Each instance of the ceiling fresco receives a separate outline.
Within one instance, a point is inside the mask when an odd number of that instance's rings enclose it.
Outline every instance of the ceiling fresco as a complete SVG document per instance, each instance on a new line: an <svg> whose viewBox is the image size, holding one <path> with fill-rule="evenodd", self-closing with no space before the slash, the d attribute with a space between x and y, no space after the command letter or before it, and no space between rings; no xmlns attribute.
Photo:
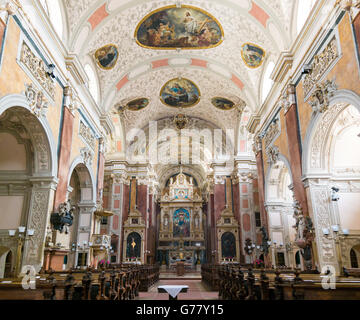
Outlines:
<svg viewBox="0 0 360 320"><path fill-rule="evenodd" d="M158 9L145 17L136 28L135 37L139 45L146 48L157 49L175 49L179 48L190 49L205 49L214 47L218 45L222 42L223 34L222 28L215 18L208 13L198 8L190 6L184 5L179 8L175 5Z"/></svg>
<svg viewBox="0 0 360 320"><path fill-rule="evenodd" d="M146 126L149 121L175 116L181 107L183 114L200 118L222 128L237 128L239 119L239 103L244 100L252 114L261 107L261 86L266 67L271 62L276 62L281 52L289 49L294 39L291 22L295 13L297 1L291 0L156 0L63 0L63 7L66 18L67 29L66 41L70 51L76 53L84 66L95 59L100 99L98 104L104 115L114 111L116 105L126 106L131 101L144 97L150 102L146 105L134 103L133 110L127 106L121 113L120 122L125 130ZM186 103L186 95L179 99L173 91L173 97L162 89L169 80L178 78L190 79L196 89L190 96L200 98ZM235 104L217 101L214 106L213 97L224 98Z"/></svg>
<svg viewBox="0 0 360 320"><path fill-rule="evenodd" d="M168 106L173 107L183 108L187 107L191 107L195 105L199 102L200 98L200 91L198 87L190 80L183 78L177 78L169 81L162 87L160 94L160 98L163 103Z"/></svg>

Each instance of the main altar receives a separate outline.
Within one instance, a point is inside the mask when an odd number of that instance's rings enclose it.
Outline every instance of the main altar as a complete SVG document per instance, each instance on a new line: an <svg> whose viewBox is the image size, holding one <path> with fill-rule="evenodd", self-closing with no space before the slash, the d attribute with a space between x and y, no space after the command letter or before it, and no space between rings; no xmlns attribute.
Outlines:
<svg viewBox="0 0 360 320"><path fill-rule="evenodd" d="M184 263L185 269L193 269L204 260L205 252L205 247L204 224L205 219L202 208L203 202L200 189L195 184L193 177L185 175L181 169L178 175L169 179L168 185L165 189L161 197L160 204L161 209L160 218L160 226L158 242L158 256L161 263L166 265L175 271L176 265L180 262Z"/></svg>

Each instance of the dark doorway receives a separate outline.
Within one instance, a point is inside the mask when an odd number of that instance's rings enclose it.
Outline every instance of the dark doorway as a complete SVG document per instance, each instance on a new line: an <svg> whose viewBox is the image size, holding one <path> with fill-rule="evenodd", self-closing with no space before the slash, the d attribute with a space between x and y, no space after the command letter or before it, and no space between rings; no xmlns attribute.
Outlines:
<svg viewBox="0 0 360 320"><path fill-rule="evenodd" d="M278 266L285 266L285 256L283 252L278 252L277 255L277 261Z"/></svg>
<svg viewBox="0 0 360 320"><path fill-rule="evenodd" d="M358 262L356 253L354 249L351 249L350 253L351 267L352 268L358 268Z"/></svg>
<svg viewBox="0 0 360 320"><path fill-rule="evenodd" d="M12 253L13 252L9 251L6 257L5 265L4 278L11 278L12 276Z"/></svg>

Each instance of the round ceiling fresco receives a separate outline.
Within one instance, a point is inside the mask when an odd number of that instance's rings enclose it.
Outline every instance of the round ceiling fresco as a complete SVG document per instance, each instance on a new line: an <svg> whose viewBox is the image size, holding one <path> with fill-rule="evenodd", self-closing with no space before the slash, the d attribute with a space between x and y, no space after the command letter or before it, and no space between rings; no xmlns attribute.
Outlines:
<svg viewBox="0 0 360 320"><path fill-rule="evenodd" d="M114 44L111 44L104 46L97 50L94 55L97 63L99 67L103 69L108 70L112 69L116 64L119 55L117 46L113 45Z"/></svg>
<svg viewBox="0 0 360 320"><path fill-rule="evenodd" d="M224 35L223 30L219 22L210 14L198 8L190 6L183 5L179 8L175 5L161 8L148 14L138 25L135 32L135 37L138 44L143 47L153 49L176 49L180 48L187 49L203 49L216 47L221 43Z"/></svg>
<svg viewBox="0 0 360 320"><path fill-rule="evenodd" d="M130 101L127 105L127 109L131 111L138 111L143 109L148 106L149 102L149 99L145 98L141 98Z"/></svg>
<svg viewBox="0 0 360 320"><path fill-rule="evenodd" d="M242 58L246 65L251 68L257 68L261 66L264 60L265 55L265 51L260 47L254 44L248 43L247 43L242 46L241 52Z"/></svg>
<svg viewBox="0 0 360 320"><path fill-rule="evenodd" d="M233 109L235 105L235 103L225 98L219 97L214 97L211 101L214 106L219 109L227 111Z"/></svg>
<svg viewBox="0 0 360 320"><path fill-rule="evenodd" d="M175 107L190 107L196 105L200 100L200 91L198 87L191 81L187 79L183 78L176 78L167 82L162 88L160 94L160 98L163 103L168 106Z"/></svg>

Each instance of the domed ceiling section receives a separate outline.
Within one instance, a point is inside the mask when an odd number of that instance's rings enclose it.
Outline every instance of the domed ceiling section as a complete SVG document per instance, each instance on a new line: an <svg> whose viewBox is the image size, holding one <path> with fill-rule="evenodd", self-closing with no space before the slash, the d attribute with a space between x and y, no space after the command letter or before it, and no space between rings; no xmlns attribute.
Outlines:
<svg viewBox="0 0 360 320"><path fill-rule="evenodd" d="M129 0L64 0L69 33L67 38L70 49L78 54L84 65L92 61L99 81L100 97L99 105L103 108L104 114L113 110L115 105L125 105L135 99L148 99L150 104L138 111L125 111L125 129L133 127L140 128L150 121L175 114L179 111L161 102L161 88L169 81L176 78L185 78L191 80L200 91L199 100L195 105L183 109L183 113L205 119L222 128L236 128L238 108L216 108L212 102L212 98L224 98L239 104L243 99L253 112L260 106L260 95L261 79L268 61L275 62L281 51L288 49L291 43L291 20L296 2L292 0L221 0L207 1L193 0L189 1Z"/></svg>

